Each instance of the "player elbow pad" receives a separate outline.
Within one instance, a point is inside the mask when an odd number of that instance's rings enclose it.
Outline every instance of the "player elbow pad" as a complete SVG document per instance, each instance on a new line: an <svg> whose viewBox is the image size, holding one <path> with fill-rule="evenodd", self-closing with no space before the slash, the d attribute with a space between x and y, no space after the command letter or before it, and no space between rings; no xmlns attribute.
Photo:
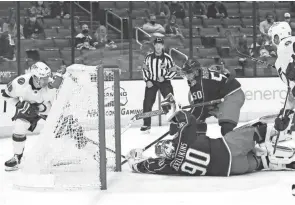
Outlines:
<svg viewBox="0 0 295 205"><path fill-rule="evenodd" d="M10 98L12 97L10 96L6 93L5 89L2 89L1 92L3 97Z"/></svg>

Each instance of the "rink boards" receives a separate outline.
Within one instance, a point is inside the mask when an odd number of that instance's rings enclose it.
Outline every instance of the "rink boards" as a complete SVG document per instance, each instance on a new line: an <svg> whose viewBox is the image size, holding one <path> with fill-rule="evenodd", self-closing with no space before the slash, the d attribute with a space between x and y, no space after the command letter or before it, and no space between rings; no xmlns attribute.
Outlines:
<svg viewBox="0 0 295 205"><path fill-rule="evenodd" d="M283 82L278 78L241 78L243 79L238 79L241 84L246 97L246 101L241 110L240 121L243 122L268 114L278 113L283 106L286 94L287 88ZM145 84L142 80L137 81L124 81L120 82L121 108L121 127L124 128L130 121L131 117L138 113L142 112ZM0 95L0 137L11 135L13 126L11 119L15 111L15 101L1 97ZM188 94L189 88L185 80L173 80L172 83L174 90L176 100L183 105L189 104L188 99ZM105 114L107 122L113 121L114 113L114 108L112 107L112 103L108 103L105 108ZM82 118L88 120L92 121L97 118L97 111L93 110L88 110ZM152 125L167 124L165 115L161 117L153 117ZM153 110L159 109L159 99L157 97ZM133 126L142 126L142 121L140 120L133 123ZM112 88L105 86L105 93L110 93ZM216 122L215 118L209 118L207 122ZM42 127L42 123L36 130L37 134ZM106 123L107 128L111 128L112 123ZM0 89L4 89L6 85L0 85Z"/></svg>

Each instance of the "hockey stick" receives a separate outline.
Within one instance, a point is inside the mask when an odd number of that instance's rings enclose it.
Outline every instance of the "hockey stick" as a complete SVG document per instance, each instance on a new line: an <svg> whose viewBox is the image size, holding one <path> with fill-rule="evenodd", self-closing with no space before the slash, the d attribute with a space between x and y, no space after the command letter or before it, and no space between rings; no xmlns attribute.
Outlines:
<svg viewBox="0 0 295 205"><path fill-rule="evenodd" d="M269 66L275 68L275 66L271 64L270 64L265 61L258 59L246 54L243 54L243 53L239 51L237 47L234 39L230 30L227 30L225 33L225 37L226 37L229 43L231 49L236 51L236 53L242 57L247 58L255 62L257 62L266 66Z"/></svg>
<svg viewBox="0 0 295 205"><path fill-rule="evenodd" d="M288 100L289 94L291 89L289 85L288 88L287 93L283 109L282 118L285 114L286 110L286 105ZM274 149L273 154L275 154L277 146L277 145L280 135L281 132L279 130L277 136L274 146ZM278 117L280 115L279 113Z"/></svg>
<svg viewBox="0 0 295 205"><path fill-rule="evenodd" d="M261 122L264 123L268 123L269 120L273 121L277 116L277 114L271 114L273 115L268 115L252 120L241 126L236 128L235 130L238 130L250 127L256 124L257 123Z"/></svg>
<svg viewBox="0 0 295 205"><path fill-rule="evenodd" d="M144 151L145 151L155 144L161 140L169 134L169 131L166 132L166 133L161 136L157 139L152 142L148 145L141 150ZM124 160L121 164L121 165L125 164L128 160Z"/></svg>
<svg viewBox="0 0 295 205"><path fill-rule="evenodd" d="M132 125L136 120L144 119L145 118L152 117L164 114L166 113L162 110L156 110L154 111L142 113L137 114L133 116L130 120L128 124L121 133L121 135L127 131ZM220 103L224 101L223 97L222 99L214 100L207 102L203 103L199 103L185 106L181 107L181 109L186 109L196 107L198 107L210 105Z"/></svg>
<svg viewBox="0 0 295 205"><path fill-rule="evenodd" d="M130 119L133 121L146 118L155 116L164 114L166 113L162 110L156 110L154 111L148 112L137 114L133 117ZM214 100L206 102L194 104L183 106L182 105L181 109L186 109L190 108L206 106L220 103L224 101L224 99L222 98L220 99Z"/></svg>
<svg viewBox="0 0 295 205"><path fill-rule="evenodd" d="M223 102L224 100L222 97L221 99L209 101L208 102L200 103L184 106L180 109L194 108L192 107L195 107L206 106L219 103ZM145 147L144 146L143 151L147 150L148 149L159 141L161 140L169 134L169 131L167 132L151 143ZM125 164L128 160L124 160L121 164L121 165ZM157 111L161 111L163 110L159 110ZM151 111L154 112L156 111ZM138 118L141 119L143 118Z"/></svg>
<svg viewBox="0 0 295 205"><path fill-rule="evenodd" d="M86 141L92 143L94 145L99 146L99 144L93 140L90 139L86 137L84 137ZM106 150L115 154L117 153L113 150L107 147L106 146ZM121 155L122 158L127 158L123 155Z"/></svg>

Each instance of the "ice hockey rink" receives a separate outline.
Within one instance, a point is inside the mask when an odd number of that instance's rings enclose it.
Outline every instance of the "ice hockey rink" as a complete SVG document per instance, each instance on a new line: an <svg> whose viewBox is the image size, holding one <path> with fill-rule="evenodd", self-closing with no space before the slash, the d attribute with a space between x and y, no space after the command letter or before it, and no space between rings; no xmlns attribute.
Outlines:
<svg viewBox="0 0 295 205"><path fill-rule="evenodd" d="M95 190L63 191L19 190L13 186L13 180L17 179L18 172L5 172L3 166L5 161L11 157L12 153L12 144L10 138L0 139L0 205L62 205L66 204L77 205L97 205L122 204L130 205L179 204L187 205L194 204L212 204L241 205L257 204L262 205L295 204L295 196L292 196L291 186L295 183L295 172L291 171L269 172L271 171L259 172L241 176L223 177L193 177L165 176L131 173L127 164L123 165L121 173L116 173L109 177L107 191ZM153 127L150 134L141 134L138 128L132 128L122 135L122 154L124 155L132 148L142 148L166 132L169 129L164 125L163 127ZM213 123L208 126L208 136L215 137L219 135L219 127ZM38 138L38 134L34 136L28 136L27 145L26 149L30 149L32 142ZM145 156L153 156L153 147L145 152Z"/></svg>

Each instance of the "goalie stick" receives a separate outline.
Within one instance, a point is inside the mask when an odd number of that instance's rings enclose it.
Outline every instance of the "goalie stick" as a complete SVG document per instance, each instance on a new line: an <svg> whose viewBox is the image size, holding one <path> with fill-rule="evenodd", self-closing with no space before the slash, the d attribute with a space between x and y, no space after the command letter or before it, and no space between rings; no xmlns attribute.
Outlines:
<svg viewBox="0 0 295 205"><path fill-rule="evenodd" d="M230 30L227 30L225 33L225 37L226 37L229 43L231 49L235 50L237 54L241 56L242 57L247 58L255 62L257 62L266 66L271 66L269 67L275 68L275 66L271 64L270 64L265 61L258 59L246 54L243 54L243 53L239 51L237 47L234 39Z"/></svg>

